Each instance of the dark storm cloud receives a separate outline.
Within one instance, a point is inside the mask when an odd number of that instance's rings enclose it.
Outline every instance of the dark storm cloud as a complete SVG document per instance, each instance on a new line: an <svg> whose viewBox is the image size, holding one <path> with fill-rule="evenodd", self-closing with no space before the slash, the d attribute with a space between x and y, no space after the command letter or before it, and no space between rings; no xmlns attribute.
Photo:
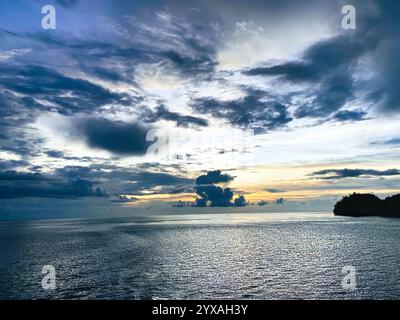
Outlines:
<svg viewBox="0 0 400 320"><path fill-rule="evenodd" d="M64 153L60 151L50 150L51 151L46 151L45 154L50 157L55 158L65 158L65 157Z"/></svg>
<svg viewBox="0 0 400 320"><path fill-rule="evenodd" d="M360 121L366 119L367 113L361 110L353 110L355 111L347 110L342 110L333 115L332 119L343 122L344 121Z"/></svg>
<svg viewBox="0 0 400 320"><path fill-rule="evenodd" d="M275 203L279 205L281 205L285 203L287 201L283 198L280 198L276 199Z"/></svg>
<svg viewBox="0 0 400 320"><path fill-rule="evenodd" d="M209 75L214 72L217 62L213 56L213 52L207 52L208 48L202 48L197 46L195 49L198 50L195 57L191 57L178 52L172 51L168 51L161 54L167 61L171 62L173 67L181 73L187 76L195 76L203 74ZM193 47L194 42L191 46Z"/></svg>
<svg viewBox="0 0 400 320"><path fill-rule="evenodd" d="M31 173L12 171L7 171L3 172L0 172L0 181L52 181L53 179L52 177L43 175L38 173Z"/></svg>
<svg viewBox="0 0 400 320"><path fill-rule="evenodd" d="M306 94L310 101L297 109L295 113L296 117L300 118L305 117L324 117L330 115L338 110L353 98L354 88L352 69L360 57L367 50L362 43L354 41L352 37L340 36L316 43L306 50L302 57L299 61L290 62L273 66L254 68L244 72L246 75L257 76L261 75L268 76L275 76L279 77L281 81L287 81L295 83L306 83L316 85L317 89L309 90Z"/></svg>
<svg viewBox="0 0 400 320"><path fill-rule="evenodd" d="M2 91L0 86L0 132L1 136L0 141L0 150L9 151L24 156L36 154L35 153L36 146L40 144L43 140L31 136L26 132L20 129L31 122L34 117L42 110L42 106L34 102L31 98L18 96L10 92Z"/></svg>
<svg viewBox="0 0 400 320"><path fill-rule="evenodd" d="M234 179L234 177L227 174L222 174L221 170L214 170L216 171L211 171L204 175L198 177L195 182L196 186L195 185L196 192L199 197L195 199L196 206L201 207L211 206L212 207L220 207L241 206L245 206L247 203L244 197L242 195L233 202L232 201L234 195L233 191L229 188L223 188L214 184L224 183L224 184L228 183Z"/></svg>
<svg viewBox="0 0 400 320"><path fill-rule="evenodd" d="M145 165L137 165L132 168L125 168L112 166L94 165L87 167L73 166L61 168L56 171L56 175L71 179L84 179L98 181L102 181L104 186L109 193L116 194L128 194L132 195L159 194L169 193L173 194L193 192L194 179L169 171L165 169L176 169L169 166L164 166L160 165L154 166L147 164Z"/></svg>
<svg viewBox="0 0 400 320"><path fill-rule="evenodd" d="M7 170L14 169L18 167L25 167L29 166L29 162L25 160L0 160L0 170Z"/></svg>
<svg viewBox="0 0 400 320"><path fill-rule="evenodd" d="M32 58L15 58L18 63L11 63L8 70L0 66L2 73L10 72L3 80L11 82L11 85L5 87L33 98L39 98L55 105L50 110L66 114L77 112L88 112L108 104L116 104L127 106L141 100L141 97L132 91L128 93L115 93L93 82L93 78L109 82L121 82L126 83L134 87L134 65L140 62L144 63L150 61L147 57L147 53L135 48L90 37L77 37L64 33L37 32L31 33L16 33L0 30L0 35L6 43L21 43L25 46L30 47L32 52L41 52L41 55L32 54L36 65L26 64ZM74 74L79 73L82 79L66 76L58 71L59 67L72 70Z"/></svg>
<svg viewBox="0 0 400 320"><path fill-rule="evenodd" d="M29 140L28 139L24 140L24 135L21 135L21 138L15 138L8 140L1 145L1 150L7 151L23 156L34 155L39 154L35 151L39 148L36 148L42 143L36 143ZM18 134L19 136L19 133L15 133Z"/></svg>
<svg viewBox="0 0 400 320"><path fill-rule="evenodd" d="M104 167L99 165L100 166L91 165L90 167L76 166L66 166L61 168L57 168L54 173L58 176L61 176L67 179L71 180L79 178L86 179L100 179L103 177L99 174L103 172L100 169ZM106 173L105 171L104 174Z"/></svg>
<svg viewBox="0 0 400 320"><path fill-rule="evenodd" d="M400 19L400 4L394 1L387 1L382 0L373 2L351 1L357 11L357 30L349 31L343 31L342 35L316 43L306 50L300 59L279 64L255 67L243 72L250 76L260 76L277 77L281 81L286 81L297 84L308 84L318 88L307 88L305 96L313 101L298 108L296 117L323 117L328 116L337 111L355 96L356 91L366 94L365 102L384 114L398 112L400 108L400 92L398 88L400 77L400 63L397 58L400 53ZM359 81L355 75L360 59L366 56L373 62L367 67L374 73L371 78Z"/></svg>
<svg viewBox="0 0 400 320"><path fill-rule="evenodd" d="M0 199L21 198L31 197L40 198L70 198L93 197L104 197L108 195L99 187L97 182L78 178L77 179L67 180L55 175L46 175L38 173L25 173L13 171L7 171L3 172L0 172Z"/></svg>
<svg viewBox="0 0 400 320"><path fill-rule="evenodd" d="M69 77L49 68L40 66L30 65L22 67L18 66L6 66L0 63L0 71L2 75L0 79L0 87L22 95L27 95L28 102L35 103L31 98L38 98L54 104L59 112L64 114L68 114L76 112L87 112L107 104L116 103L125 104L129 103L129 98L125 95L114 93L100 86L85 80ZM35 106L41 108L44 106L36 103ZM44 108L48 111L49 107Z"/></svg>
<svg viewBox="0 0 400 320"><path fill-rule="evenodd" d="M230 188L223 188L216 186L197 186L196 191L197 195L201 197L196 199L196 206L203 207L208 205L208 201L211 207L227 207L232 206L233 193Z"/></svg>
<svg viewBox="0 0 400 320"><path fill-rule="evenodd" d="M98 78L108 81L113 82L120 82L124 81L125 82L129 82L130 80L124 76L124 74L115 70L111 70L103 67L92 67L85 65L81 65L81 69L85 71L88 74L93 75Z"/></svg>
<svg viewBox="0 0 400 320"><path fill-rule="evenodd" d="M210 171L208 172L204 175L199 176L196 180L196 185L205 185L222 183L226 183L230 182L234 180L234 177L229 175L230 174L222 174L221 170L216 170L214 171Z"/></svg>
<svg viewBox="0 0 400 320"><path fill-rule="evenodd" d="M164 120L176 122L177 127L188 127L192 126L199 127L208 127L208 121L202 118L192 116L184 115L174 112L172 112L166 109L165 106L162 105L157 108L155 112L150 112L146 119L146 121L150 122L154 122L160 120Z"/></svg>
<svg viewBox="0 0 400 320"><path fill-rule="evenodd" d="M102 107L107 106L109 112L113 112L113 108L124 107L134 105L139 101L141 97L133 97L129 94L115 93L101 86L86 80L67 76L53 69L36 65L30 65L26 66L10 64L11 65L0 64L0 69L3 73L0 79L0 103L5 107L0 109L0 114L3 119L0 123L0 132L9 139L0 140L2 149L25 155L39 152L41 141L31 137L21 129L27 126L35 120L40 113L47 111L70 115L77 113L91 113L95 111L100 111ZM94 140L90 135L91 130L86 127L90 143ZM94 141L92 145L102 145ZM56 157L53 152L53 157L61 158L60 154ZM70 156L64 159L72 159Z"/></svg>
<svg viewBox="0 0 400 320"><path fill-rule="evenodd" d="M400 92L398 88L400 77L400 62L398 58L400 54L400 4L398 1L389 1L381 0L377 2L381 15L375 20L370 22L375 32L374 36L380 40L374 60L378 73L377 79L375 79L374 85L375 90L379 92L382 98L380 104L382 112L387 113L400 112Z"/></svg>
<svg viewBox="0 0 400 320"><path fill-rule="evenodd" d="M364 51L364 46L360 43L354 42L351 38L344 36L340 36L316 43L306 50L300 61L290 62L278 65L266 67L257 67L244 72L246 75L260 75L279 76L286 80L293 82L316 82L320 81L328 74L344 66L351 66Z"/></svg>
<svg viewBox="0 0 400 320"><path fill-rule="evenodd" d="M31 112L35 112L43 109L47 110L46 108L29 97L24 96L20 96L16 94L6 90L0 90L0 110L1 120L3 123L9 120L17 121L22 122L27 122L28 118L27 113L29 108ZM17 119L15 116L16 112L17 112L19 116ZM1 87L1 83L4 79L0 79L0 89ZM6 74L1 76L7 77ZM1 69L1 63L0 65L0 71Z"/></svg>
<svg viewBox="0 0 400 320"><path fill-rule="evenodd" d="M333 179L353 178L364 177L376 177L393 176L400 175L400 170L396 169L381 170L367 169L328 169L326 170L322 170L314 172L309 175L320 179L324 179L328 180Z"/></svg>
<svg viewBox="0 0 400 320"><path fill-rule="evenodd" d="M309 103L301 106L296 110L295 114L297 118L310 117L323 117L328 116L340 109L353 97L353 80L349 75L345 74L345 75L336 74L331 77L324 79L320 85L318 92L315 95L311 94L313 100Z"/></svg>
<svg viewBox="0 0 400 320"><path fill-rule="evenodd" d="M218 119L226 119L232 125L240 128L249 129L253 129L256 131L272 130L280 128L293 121L286 107L280 103L269 100L268 94L260 90L247 89L244 97L240 99L228 101L220 101L214 98L208 97L202 98L198 98L192 101L191 107L197 112L204 114L209 114Z"/></svg>
<svg viewBox="0 0 400 320"><path fill-rule="evenodd" d="M242 195L238 197L234 200L234 205L238 207L242 207L247 205L248 204L244 196Z"/></svg>
<svg viewBox="0 0 400 320"><path fill-rule="evenodd" d="M146 141L146 136L149 129L142 126L136 123L127 123L120 121L114 121L103 118L85 118L77 121L73 125L76 130L75 134L84 139L88 146L95 149L105 150L114 154L127 156L132 155L144 155L152 142Z"/></svg>
<svg viewBox="0 0 400 320"><path fill-rule="evenodd" d="M171 15L168 10L161 10L158 3L150 6L151 10L160 9L157 14L128 16L137 6L120 0L114 9L121 17L121 11L125 14L124 19L116 22L116 29L131 31L129 40L116 36L115 40L105 37L74 37L59 33L55 34L44 32L19 34L7 31L7 36L33 42L37 49L56 49L65 57L75 62L74 68L90 76L113 82L135 83L133 77L135 66L142 63L156 63L167 68L169 72L179 72L188 78L198 80L200 76L210 78L216 77L217 55L225 28L218 19L218 15L210 12L208 4L197 4L199 8L194 10L181 3L175 3L170 5L177 10ZM305 83L313 87L305 90L304 96L308 100L302 105L298 105L293 117L329 117L333 120L342 121L331 116L339 111L343 106L354 98L354 94L359 88L354 79L354 70L358 61L366 52L377 51L379 58L375 67L382 77L372 85L374 94L367 95L368 99L377 99L385 110L395 110L399 100L397 88L399 69L396 57L399 51L397 11L400 6L381 1L376 2L382 13L379 17L371 13L370 7L355 1L359 26L357 31L344 31L342 35L313 44L305 50L300 59L279 64L255 67L244 72L248 75L272 76L291 83ZM250 128L262 130L277 130L292 120L286 109L291 105L284 99L270 99L267 103L249 94L240 101L222 102L207 96L194 101L191 104L202 113L225 119L231 124L243 128ZM55 86L55 95L51 97L43 97L44 93L37 93L42 98L59 106L59 112L69 113L112 103L127 105L134 98L110 92L90 82L74 84L83 90L74 89L72 96L60 98L62 88ZM306 5L289 2L268 2L256 1L246 6L237 5L236 9L241 8L249 12L273 11L279 13L295 13L299 10L314 8L317 14L327 11L327 8L340 9L340 4L321 4L317 1L308 1ZM163 111L164 117L170 119L177 117L176 123L183 126L187 123L204 127L206 122L194 119L182 119L172 111ZM66 7L74 6L78 1L59 0L60 4ZM222 2L218 4L211 4L217 11L223 9L227 3ZM28 79L13 89L22 91ZM43 88L43 81L38 74L39 84ZM55 76L50 73L49 78L53 82ZM255 110L251 110L248 106L255 106ZM337 11L338 19L342 18ZM354 116L352 120L360 120Z"/></svg>

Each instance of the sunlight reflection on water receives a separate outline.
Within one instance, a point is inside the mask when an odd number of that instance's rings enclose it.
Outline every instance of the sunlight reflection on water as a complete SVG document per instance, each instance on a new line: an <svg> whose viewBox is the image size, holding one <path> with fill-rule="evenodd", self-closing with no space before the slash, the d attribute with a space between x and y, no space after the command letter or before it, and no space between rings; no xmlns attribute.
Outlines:
<svg viewBox="0 0 400 320"><path fill-rule="evenodd" d="M255 213L242 214L165 215L146 217L5 222L0 223L0 298L131 299L141 299L186 298L190 299L219 298L285 299L400 298L400 252L399 248L400 232L400 220L379 218L354 218L338 217L325 213ZM58 287L55 291L47 292L41 288L41 269L46 263L56 266ZM357 271L357 290L353 292L344 291L341 286L342 275L341 270L344 265L353 265Z"/></svg>

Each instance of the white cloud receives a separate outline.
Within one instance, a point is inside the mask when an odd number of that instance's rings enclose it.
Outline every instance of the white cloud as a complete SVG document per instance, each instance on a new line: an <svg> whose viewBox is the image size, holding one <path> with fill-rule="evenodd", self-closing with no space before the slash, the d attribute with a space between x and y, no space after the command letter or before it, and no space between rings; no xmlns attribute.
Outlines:
<svg viewBox="0 0 400 320"><path fill-rule="evenodd" d="M1 51L0 52L0 62L5 62L13 59L14 57L23 55L31 52L31 49L11 49L13 50Z"/></svg>

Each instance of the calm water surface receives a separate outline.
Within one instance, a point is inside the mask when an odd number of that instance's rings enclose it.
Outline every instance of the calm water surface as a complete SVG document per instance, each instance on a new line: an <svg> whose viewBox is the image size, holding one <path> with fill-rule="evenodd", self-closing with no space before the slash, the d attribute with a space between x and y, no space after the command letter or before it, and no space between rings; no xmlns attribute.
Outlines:
<svg viewBox="0 0 400 320"><path fill-rule="evenodd" d="M0 222L0 299L37 299L41 298L68 299L267 299L400 299L400 219L335 217L324 213L263 214L221 214L138 217L116 219L83 219L5 222ZM41 288L42 270L43 265L53 265L57 272L57 290L47 292ZM342 288L342 268L345 264L355 266L357 273L357 289L351 293Z"/></svg>

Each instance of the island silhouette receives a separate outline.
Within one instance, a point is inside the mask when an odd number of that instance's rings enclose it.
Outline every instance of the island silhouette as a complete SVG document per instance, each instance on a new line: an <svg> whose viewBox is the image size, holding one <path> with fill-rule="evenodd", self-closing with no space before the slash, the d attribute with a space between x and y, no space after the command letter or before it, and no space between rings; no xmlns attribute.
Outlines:
<svg viewBox="0 0 400 320"><path fill-rule="evenodd" d="M383 200L373 194L366 194L355 193L344 197L339 201L336 204L333 211L334 214L340 216L346 216L361 217L370 216L391 217L400 218L400 194L395 195L388 197Z"/></svg>

